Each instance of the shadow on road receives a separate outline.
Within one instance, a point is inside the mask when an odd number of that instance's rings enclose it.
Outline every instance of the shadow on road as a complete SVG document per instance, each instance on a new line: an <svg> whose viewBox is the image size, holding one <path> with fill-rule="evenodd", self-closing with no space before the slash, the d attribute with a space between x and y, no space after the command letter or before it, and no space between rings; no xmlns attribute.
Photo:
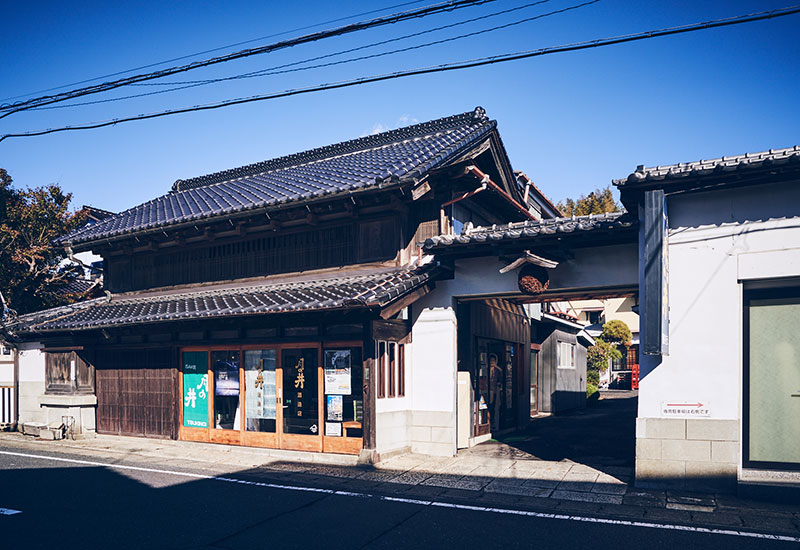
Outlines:
<svg viewBox="0 0 800 550"><path fill-rule="evenodd" d="M572 411L562 414L534 419L528 428L487 442L462 452L486 456L508 456L520 458L525 457L549 461L569 461L586 465L609 474L618 476L624 468L632 476L635 462L635 423L637 411L638 396L636 391L603 391L601 398L584 409Z"/></svg>

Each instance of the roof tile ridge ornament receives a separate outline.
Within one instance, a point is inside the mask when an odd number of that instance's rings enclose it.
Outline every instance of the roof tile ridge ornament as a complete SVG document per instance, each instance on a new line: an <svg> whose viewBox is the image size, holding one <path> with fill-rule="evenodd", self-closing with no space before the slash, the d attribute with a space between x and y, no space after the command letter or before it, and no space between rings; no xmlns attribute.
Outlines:
<svg viewBox="0 0 800 550"><path fill-rule="evenodd" d="M439 131L448 130L466 124L483 124L489 120L485 110L479 106L472 111L421 123L376 134L361 137L292 154L192 178L175 180L170 192L177 192L256 175L268 171L286 168L328 158L334 156L349 154L394 142L417 138Z"/></svg>

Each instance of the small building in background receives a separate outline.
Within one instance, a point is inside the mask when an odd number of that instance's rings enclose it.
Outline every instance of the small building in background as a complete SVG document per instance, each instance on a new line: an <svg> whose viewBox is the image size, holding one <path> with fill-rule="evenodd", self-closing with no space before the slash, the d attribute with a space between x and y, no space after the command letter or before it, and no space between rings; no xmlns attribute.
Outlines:
<svg viewBox="0 0 800 550"><path fill-rule="evenodd" d="M542 313L540 320L531 322L531 334L532 350L535 354L531 361L536 363L536 400L538 413L559 413L586 407L587 348L595 343L593 338L584 330L584 326L573 317L563 313Z"/></svg>

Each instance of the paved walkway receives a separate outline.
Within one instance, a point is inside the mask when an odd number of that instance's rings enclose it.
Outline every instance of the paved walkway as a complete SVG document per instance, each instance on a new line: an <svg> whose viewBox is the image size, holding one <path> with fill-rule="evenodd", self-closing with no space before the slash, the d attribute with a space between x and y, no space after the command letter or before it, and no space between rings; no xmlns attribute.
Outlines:
<svg viewBox="0 0 800 550"><path fill-rule="evenodd" d="M355 457L111 436L77 441L40 441L18 434L0 433L0 446L5 442L28 448L92 456L100 460L122 460L230 473L245 477L382 494L493 506L559 513L774 533L800 536L800 505L784 505L740 499L732 495L637 489L629 485L633 475L632 452L619 450L633 436L626 431L624 409L632 404L621 399L606 406L622 408L609 424L586 428L586 419L597 415L597 411L590 409L573 417L546 418L534 423L530 430L507 437L505 441L492 441L461 452L456 457L438 458L409 454L398 456L372 466L357 466ZM585 439L573 439L583 432ZM593 440L606 442L592 446Z"/></svg>

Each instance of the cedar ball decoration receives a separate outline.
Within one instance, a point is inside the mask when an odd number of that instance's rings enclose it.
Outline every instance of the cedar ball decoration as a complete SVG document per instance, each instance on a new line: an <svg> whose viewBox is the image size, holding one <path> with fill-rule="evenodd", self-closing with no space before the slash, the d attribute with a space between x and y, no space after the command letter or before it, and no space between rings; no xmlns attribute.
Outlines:
<svg viewBox="0 0 800 550"><path fill-rule="evenodd" d="M542 293L549 287L549 275L546 269L540 266L527 264L519 271L518 286L521 292L530 295L537 295Z"/></svg>

